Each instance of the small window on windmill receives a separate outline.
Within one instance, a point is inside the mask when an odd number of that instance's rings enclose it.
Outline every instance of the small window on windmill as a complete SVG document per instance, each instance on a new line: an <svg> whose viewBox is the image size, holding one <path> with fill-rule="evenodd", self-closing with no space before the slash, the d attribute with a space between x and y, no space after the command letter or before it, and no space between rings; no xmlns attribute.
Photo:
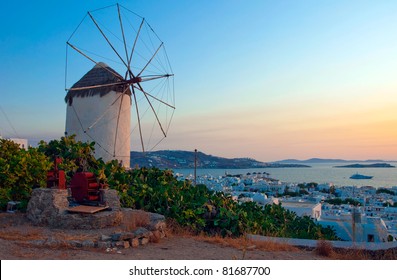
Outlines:
<svg viewBox="0 0 397 280"><path fill-rule="evenodd" d="M68 105L71 106L72 106L73 100L72 96L71 98L70 96L68 100Z"/></svg>

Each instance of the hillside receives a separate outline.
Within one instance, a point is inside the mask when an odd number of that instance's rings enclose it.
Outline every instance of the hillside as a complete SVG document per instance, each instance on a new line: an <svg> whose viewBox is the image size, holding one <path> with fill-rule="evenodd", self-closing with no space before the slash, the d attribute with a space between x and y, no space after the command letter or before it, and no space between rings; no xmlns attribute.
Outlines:
<svg viewBox="0 0 397 280"><path fill-rule="evenodd" d="M387 163L375 163L373 164L354 164L339 166L333 166L336 168L394 168L396 167Z"/></svg>
<svg viewBox="0 0 397 280"><path fill-rule="evenodd" d="M137 165L141 167L155 167L163 169L171 168L175 169L194 168L195 156L195 152L185 151L178 151L162 150L164 151L144 152L131 152L131 168ZM218 168L231 169L262 168L272 168L295 167L311 167L306 165L290 163L265 163L249 158L235 158L231 159L209 155L202 152L197 152L197 168L208 169L214 169Z"/></svg>
<svg viewBox="0 0 397 280"><path fill-rule="evenodd" d="M328 163L341 163L354 162L373 163L381 163L386 161L380 160L371 160L373 159L365 160L354 160L334 159L329 159L315 158L311 158L306 160L288 159L282 160L275 162L284 164L285 163L304 164L309 164Z"/></svg>

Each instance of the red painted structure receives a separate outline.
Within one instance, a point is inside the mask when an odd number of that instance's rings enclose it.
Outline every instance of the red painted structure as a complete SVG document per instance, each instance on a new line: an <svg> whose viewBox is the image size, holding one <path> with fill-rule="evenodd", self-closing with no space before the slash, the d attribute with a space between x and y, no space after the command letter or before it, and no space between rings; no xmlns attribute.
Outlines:
<svg viewBox="0 0 397 280"><path fill-rule="evenodd" d="M59 170L58 168L58 164L62 163L62 159L57 157L54 161L54 168L51 170L47 172L47 187L50 188L66 189L66 178L65 173L63 170Z"/></svg>
<svg viewBox="0 0 397 280"><path fill-rule="evenodd" d="M98 182L94 174L90 172L77 172L73 177L70 184L70 188L73 199L78 203L83 204L104 204L101 191L104 187L104 185Z"/></svg>

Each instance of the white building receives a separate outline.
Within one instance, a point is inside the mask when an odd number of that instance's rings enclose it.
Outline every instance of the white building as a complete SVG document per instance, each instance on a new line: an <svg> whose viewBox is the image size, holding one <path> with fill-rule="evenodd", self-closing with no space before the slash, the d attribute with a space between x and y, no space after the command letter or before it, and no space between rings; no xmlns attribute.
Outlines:
<svg viewBox="0 0 397 280"><path fill-rule="evenodd" d="M335 186L331 183L322 183L324 184L319 184L317 187L318 190L321 191L330 192L331 188L331 187Z"/></svg>
<svg viewBox="0 0 397 280"><path fill-rule="evenodd" d="M388 231L385 222L379 217L367 217L361 207L356 208L350 205L336 206L332 206L328 204L324 204L322 210L321 215L317 221L321 225L325 227L329 226L334 228L337 234L342 240L358 242L386 242L388 237Z"/></svg>
<svg viewBox="0 0 397 280"><path fill-rule="evenodd" d="M281 202L281 206L288 210L295 212L297 215L301 217L306 216L316 219L320 217L321 215L321 205L320 203L312 202L304 200L298 199L300 200L282 200Z"/></svg>

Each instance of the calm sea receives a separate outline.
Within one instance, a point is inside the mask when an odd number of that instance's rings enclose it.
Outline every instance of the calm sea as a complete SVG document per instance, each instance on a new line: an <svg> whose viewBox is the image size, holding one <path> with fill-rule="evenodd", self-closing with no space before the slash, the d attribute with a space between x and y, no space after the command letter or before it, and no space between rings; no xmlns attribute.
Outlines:
<svg viewBox="0 0 397 280"><path fill-rule="evenodd" d="M311 182L322 183L332 183L337 186L360 186L387 187L397 186L397 168L334 168L335 165L343 165L352 164L356 162L348 162L341 164L330 163L310 164L312 168L280 168L236 169L197 169L197 176L206 175L219 176L227 174L243 174L257 172L265 172L270 173L270 177L289 183L307 183ZM373 176L373 178L368 180L357 180L351 179L348 177L356 173ZM181 173L186 176L194 173L194 169L175 169L174 172ZM395 166L397 163L389 163Z"/></svg>

